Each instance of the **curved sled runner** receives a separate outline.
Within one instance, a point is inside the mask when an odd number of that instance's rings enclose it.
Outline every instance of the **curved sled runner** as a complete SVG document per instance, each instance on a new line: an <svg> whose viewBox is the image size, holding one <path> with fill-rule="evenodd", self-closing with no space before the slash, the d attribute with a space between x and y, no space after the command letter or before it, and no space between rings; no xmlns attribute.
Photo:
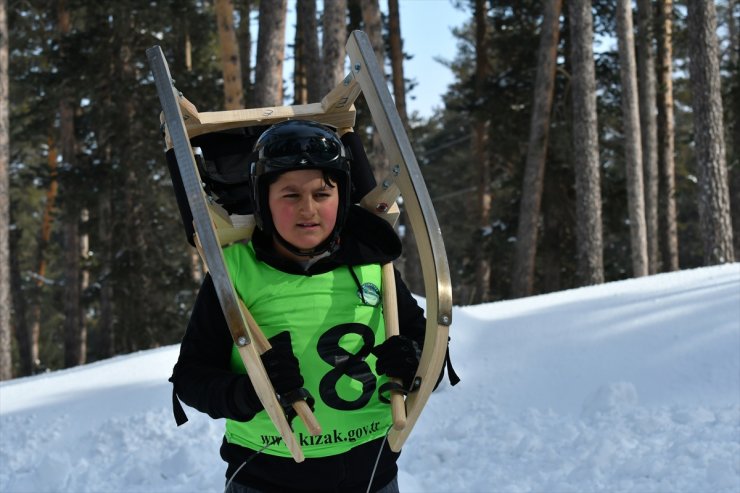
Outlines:
<svg viewBox="0 0 740 493"><path fill-rule="evenodd" d="M221 176L219 164L227 158L214 155L196 145L205 139L227 139L218 147L244 147L245 142L253 142L265 127L289 119L314 120L337 128L346 146L362 146L351 131L355 121L354 102L362 91L390 163L390 173L376 186L365 170L353 170L353 182L363 195L352 199L394 224L398 216L397 199L402 196L419 252L427 299L425 340L414 388L406 397L395 391L391 396L394 424L388 435L389 446L399 452L412 430L440 376L445 362L452 311L451 281L444 246L435 213L411 146L367 36L359 30L351 34L346 47L351 64L351 73L318 103L301 105L201 113L175 89L161 47L152 47L147 52L163 111L163 124L170 171L189 243L196 245L213 279L220 302L233 337L260 399L295 460L300 463L304 457L258 356L264 349L259 329L238 299L225 267L222 247L235 241L248 239L255 227L248 208L239 208L224 192L217 201L209 192L228 182L237 187L244 176ZM383 267L384 310L388 337L397 329L397 311L393 289L393 267L389 264ZM297 411L309 430L321 431L307 407Z"/></svg>

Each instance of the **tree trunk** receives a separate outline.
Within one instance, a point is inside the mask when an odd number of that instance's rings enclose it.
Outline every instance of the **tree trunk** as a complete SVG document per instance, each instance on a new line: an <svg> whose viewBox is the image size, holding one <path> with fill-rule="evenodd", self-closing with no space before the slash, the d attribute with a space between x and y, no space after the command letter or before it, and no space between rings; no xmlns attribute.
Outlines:
<svg viewBox="0 0 740 493"><path fill-rule="evenodd" d="M572 69L573 143L573 155L576 179L576 221L577 267L578 281L580 285L587 285L603 283L603 242L602 233L598 130L597 123L595 70L593 52L593 21L590 1L582 0L571 0L569 4Z"/></svg>
<svg viewBox="0 0 740 493"><path fill-rule="evenodd" d="M388 6L389 38L393 93L395 98L395 104L404 125L408 131L408 118L406 106L406 102L405 79L403 65L404 58L400 22L399 4L398 0L388 0Z"/></svg>
<svg viewBox="0 0 740 493"><path fill-rule="evenodd" d="M258 107L283 106L283 68L285 45L285 34L287 6L287 0L260 1L259 12L259 30L257 46L257 56L255 74L254 97L254 104Z"/></svg>
<svg viewBox="0 0 740 493"><path fill-rule="evenodd" d="M88 232L90 220L90 215L88 207L83 207L80 212L80 224L81 230L79 240L80 252L80 322L81 326L80 330L83 338L83 365L87 360L87 337L88 329L87 318L85 308L85 296L90 284L90 271L89 267L90 259L90 237Z"/></svg>
<svg viewBox="0 0 740 493"><path fill-rule="evenodd" d="M307 75L307 69L305 57L304 36L304 31L306 28L304 16L305 16L305 2L297 2L297 8L296 23L294 39L294 66L293 77L294 89L293 87L294 99L293 104L304 104L308 103Z"/></svg>
<svg viewBox="0 0 740 493"><path fill-rule="evenodd" d="M119 230L114 212L119 195L114 196L114 184L120 175L110 166L105 166L106 171L101 179L100 187L107 192L97 194L98 228L96 255L99 268L97 283L99 287L99 318L95 328L98 334L96 347L90 349L100 358L113 357L116 353L116 328L114 324L115 303L113 274L115 266L115 241L120 241L120 237L114 238L113 232ZM120 153L115 146L127 147L127 143L119 143L120 135L114 135L115 130L101 124L97 130L99 142L103 142L102 157L105 163L113 163L115 155ZM117 91L115 86L108 86L102 98L105 105L115 108ZM121 81L119 69L119 57L115 57L108 65L108 78ZM182 19L186 38L188 31L188 19ZM125 130L126 137L129 130ZM190 48L186 46L186 51Z"/></svg>
<svg viewBox="0 0 740 493"><path fill-rule="evenodd" d="M486 115L475 111L471 116L473 139L473 154L477 169L477 215L478 229L482 238L486 236L490 228L491 193L490 189L491 175L490 156L488 150L488 134L490 124ZM485 85L489 72L487 45L488 41L488 32L486 0L475 0L475 48L474 101L479 102L484 98ZM483 247L476 249L476 302L482 302L490 299L490 259L487 251Z"/></svg>
<svg viewBox="0 0 740 493"><path fill-rule="evenodd" d="M117 177L121 184L121 195L120 202L112 204L116 208L113 212L114 217L118 217L118 210L124 211L121 231L114 240L121 245L122 252L116 254L126 269L136 273L115 286L115 299L117 314L116 322L119 329L116 334L119 351L133 351L145 348L150 348L154 340L148 299L154 291L152 279L155 274L144 267L146 263L144 258L147 253L148 231L144 225L150 220L150 215L142 199L143 191L141 184L141 168L131 165L121 170ZM137 77L137 67L134 46L134 35L136 27L124 8L120 7L117 11L115 23L118 50L116 61L117 80L122 84L132 85ZM133 146L138 137L130 126L117 133L113 150L114 154L123 155L129 147ZM140 119L139 108L131 99L122 100L117 109L124 121L136 121Z"/></svg>
<svg viewBox="0 0 740 493"><path fill-rule="evenodd" d="M187 72L192 72L192 45L189 32L186 32L185 35L184 45L185 63L185 67Z"/></svg>
<svg viewBox="0 0 740 493"><path fill-rule="evenodd" d="M562 0L555 0L545 3L540 39L534 99L520 208L516 248L516 256L512 284L512 295L517 298L531 295L533 289L541 205L550 122L550 115L554 91L555 74L557 65L557 51L559 39L559 20L562 7Z"/></svg>
<svg viewBox="0 0 740 493"><path fill-rule="evenodd" d="M730 50L730 63L735 69L737 72L740 59L740 32L738 32L738 28L735 17L735 13L737 2L736 0L727 0L727 19L728 35Z"/></svg>
<svg viewBox="0 0 740 493"><path fill-rule="evenodd" d="M32 375L33 371L33 363L29 358L30 351L29 347L30 333L27 321L27 306L20 266L19 243L21 232L18 228L8 231L10 256L9 260L9 300L13 309L12 329L9 321L8 331L11 336L13 327L15 329L15 335L20 355L20 376ZM11 341L8 341L7 361L12 374L12 361ZM10 317L10 310L6 310L8 317ZM14 376L10 374L4 380ZM10 221L11 225L13 221L12 215ZM3 349L3 353L7 350Z"/></svg>
<svg viewBox="0 0 740 493"><path fill-rule="evenodd" d="M250 108L254 106L252 100L251 68L252 40L250 21L252 6L252 0L237 0L238 9L240 16L240 22L237 32L237 36L239 48L240 65L242 80L242 91L244 95L245 107Z"/></svg>
<svg viewBox="0 0 740 493"><path fill-rule="evenodd" d="M648 274L648 263L642 161L642 151L640 143L640 128L633 31L631 0L618 0L617 5L617 23L620 69L622 91L621 91L625 148L625 153L630 231L631 257L634 277L641 277Z"/></svg>
<svg viewBox="0 0 740 493"><path fill-rule="evenodd" d="M322 69L321 56L318 41L318 28L316 4L316 0L302 0L297 3L297 23L301 25L301 41L302 49L301 58L305 69L306 103L318 102L325 94L321 92L321 75Z"/></svg>
<svg viewBox="0 0 740 493"><path fill-rule="evenodd" d="M65 219L64 230L64 262L65 266L64 275L65 282L64 289L65 306L64 321L64 368L85 364L86 335L83 331L81 301L81 270L80 259L79 216L70 215Z"/></svg>
<svg viewBox="0 0 740 493"><path fill-rule="evenodd" d="M64 367L76 366L84 363L86 356L86 335L82 318L81 292L80 231L79 227L80 210L73 196L74 191L68 181L62 181L61 192L66 200L63 229L64 241L64 296L65 300L64 327ZM60 145L63 165L67 173L76 167L76 142L74 120L73 98L68 94L64 94L60 102ZM66 37L70 31L70 13L66 7L66 2L62 0L58 6L58 26L61 39L60 46L60 56L62 60L70 56L66 51Z"/></svg>
<svg viewBox="0 0 740 493"><path fill-rule="evenodd" d="M407 132L410 132L406 105L405 79L403 63L404 59L399 7L398 0L389 0L388 7L389 38L393 93L396 107L402 122ZM418 249L408 216L404 213L401 217L401 221L404 226L404 233L402 237L404 255L402 267L403 276L406 283L411 291L421 295L425 294L424 285Z"/></svg>
<svg viewBox="0 0 740 493"><path fill-rule="evenodd" d="M373 48L380 69L385 74L385 49L382 36L382 22L378 0L360 0L364 29ZM389 165L382 144L379 133L373 129L371 136L368 152L369 159L372 164L376 182L381 183L387 174L389 169Z"/></svg>
<svg viewBox="0 0 740 493"><path fill-rule="evenodd" d="M567 194L567 190L573 186L557 172L548 172L546 168L546 177L543 188L543 202L550 205L542 209L542 238L540 260L540 270L541 280L537 293L548 293L563 290L562 277L564 259L562 254L564 230L562 226L573 215L567 212L571 205L563 197Z"/></svg>
<svg viewBox="0 0 740 493"><path fill-rule="evenodd" d="M113 323L113 311L114 307L113 290L111 275L113 270L114 254L114 242L112 225L113 221L112 206L110 194L105 194L99 198L98 207L99 211L99 237L101 252L100 256L101 270L99 282L100 286L100 313L98 333L103 335L100 345L100 353L102 357L111 357L115 355L116 343L115 331Z"/></svg>
<svg viewBox="0 0 740 493"><path fill-rule="evenodd" d="M378 0L361 0L362 15L366 33L376 55L379 67L384 71L385 52L382 34L382 20Z"/></svg>
<svg viewBox="0 0 740 493"><path fill-rule="evenodd" d="M170 2L170 9L171 17L173 20L172 30L177 33L177 40L172 47L174 51L174 59L177 64L170 68L178 72L183 69L188 72L192 72L192 44L190 36L192 16L194 18L194 13L190 2Z"/></svg>
<svg viewBox="0 0 740 493"><path fill-rule="evenodd" d="M8 74L9 62L8 28L7 17L7 0L0 0L0 306L4 307L0 312L0 380L7 380L12 378L10 307L11 306L9 237L10 227L9 170L10 155L9 148L9 78Z"/></svg>
<svg viewBox="0 0 740 493"><path fill-rule="evenodd" d="M318 102L323 95L320 91L320 71L321 63L318 42L318 32L316 6L315 0L304 0L297 3L296 8L297 12L294 51L294 104L306 104L310 102Z"/></svg>
<svg viewBox="0 0 740 493"><path fill-rule="evenodd" d="M714 2L706 0L689 0L687 21L689 30L690 64L690 75L692 92L696 162L699 180L698 202L704 249L704 264L710 265L733 262L734 257L723 122L723 112L721 95L716 16Z"/></svg>
<svg viewBox="0 0 740 493"><path fill-rule="evenodd" d="M231 0L215 0L221 62L224 84L225 110L231 110L244 108L241 68L236 32L234 26L234 14Z"/></svg>
<svg viewBox="0 0 740 493"><path fill-rule="evenodd" d="M674 155L675 145L674 136L675 128L673 106L672 61L672 19L673 13L672 0L659 0L658 15L658 87L657 96L658 118L658 166L660 174L659 196L660 212L660 235L662 250L663 270L670 271L679 270L678 242L675 190L675 172Z"/></svg>
<svg viewBox="0 0 740 493"><path fill-rule="evenodd" d="M17 227L9 232L9 240L10 262L9 268L10 284L10 300L12 308L12 318L11 337L13 327L15 331L15 336L19 353L20 370L15 376L25 376L33 374L34 365L29 356L31 352L29 345L31 337L27 318L28 306L26 296L26 288L21 275L20 256L19 252L21 232ZM13 223L13 217L11 213L10 222ZM6 361L12 362L12 356ZM10 315L10 309L7 314Z"/></svg>
<svg viewBox="0 0 740 493"><path fill-rule="evenodd" d="M347 36L346 28L347 18L347 0L324 0L324 6L322 24L323 28L322 43L322 65L320 87L320 93L322 97L337 85L345 76L344 70L346 54L345 47Z"/></svg>
<svg viewBox="0 0 740 493"><path fill-rule="evenodd" d="M729 177L729 187L731 191L730 200L730 208L734 213L732 218L733 226L733 236L735 244L735 259L740 258L740 211L740 189L740 35L737 24L740 20L740 15L736 15L739 9L737 0L729 0L727 7L727 24L730 53L730 76L728 82L729 86L727 91L729 102L729 118L725 120L730 127L727 131L728 138L727 150Z"/></svg>
<svg viewBox="0 0 740 493"><path fill-rule="evenodd" d="M656 82L655 69L653 7L651 0L638 0L638 57L639 107L644 177L644 192L648 264L648 274L655 274L659 269L660 264L659 251L658 202L658 186L657 133L656 104Z"/></svg>
<svg viewBox="0 0 740 493"><path fill-rule="evenodd" d="M37 279L34 285L34 294L30 297L32 304L30 314L30 327L28 335L28 354L22 355L21 360L27 359L30 373L35 373L40 363L39 350L39 339L41 327L42 302L41 298L46 274L46 250L50 239L58 185L57 176L57 160L58 156L55 139L50 135L48 139L48 152L47 161L51 179L46 195L46 201L42 218L42 224L38 239L36 254L36 267Z"/></svg>

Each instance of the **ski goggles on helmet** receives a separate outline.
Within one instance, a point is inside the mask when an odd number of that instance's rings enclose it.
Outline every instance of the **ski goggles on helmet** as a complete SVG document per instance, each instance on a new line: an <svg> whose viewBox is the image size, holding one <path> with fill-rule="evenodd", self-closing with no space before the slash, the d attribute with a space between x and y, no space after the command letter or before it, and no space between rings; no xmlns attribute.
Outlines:
<svg viewBox="0 0 740 493"><path fill-rule="evenodd" d="M328 139L322 136L305 136L291 139L280 139L273 142L269 142L259 149L258 160L266 168L274 170L300 168L304 166L310 167L314 166L321 167L339 167L342 160L345 156L345 149L338 140Z"/></svg>

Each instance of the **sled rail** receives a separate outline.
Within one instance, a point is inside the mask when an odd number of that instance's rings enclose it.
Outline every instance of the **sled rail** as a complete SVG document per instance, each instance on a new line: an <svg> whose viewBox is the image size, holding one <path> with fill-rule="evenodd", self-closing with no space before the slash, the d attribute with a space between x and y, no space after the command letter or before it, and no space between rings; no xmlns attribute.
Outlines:
<svg viewBox="0 0 740 493"><path fill-rule="evenodd" d="M406 397L407 422L402 429L392 428L389 433L388 440L392 450L399 451L413 428L441 373L445 358L452 315L451 279L441 232L434 209L408 137L368 38L364 32L354 31L349 38L346 48L354 75L361 88L377 129L390 164L390 173L363 201L364 207L379 212L387 210L389 194L399 190L404 199L404 204L419 251L427 301L427 322L424 346L418 370L415 379L421 386ZM376 196L384 198L378 203Z"/></svg>
<svg viewBox="0 0 740 493"><path fill-rule="evenodd" d="M239 300L229 276L221 246L208 207L208 201L203 190L194 155L185 126L179 94L174 88L169 70L162 51L158 45L147 50L147 54L162 107L164 120L172 143L195 227L196 239L201 255L212 278L221 307L228 326L256 393L295 461L300 463L306 458L288 422L260 358L259 352L239 304ZM305 416L305 409L300 409L301 414ZM310 422L308 429L312 427Z"/></svg>

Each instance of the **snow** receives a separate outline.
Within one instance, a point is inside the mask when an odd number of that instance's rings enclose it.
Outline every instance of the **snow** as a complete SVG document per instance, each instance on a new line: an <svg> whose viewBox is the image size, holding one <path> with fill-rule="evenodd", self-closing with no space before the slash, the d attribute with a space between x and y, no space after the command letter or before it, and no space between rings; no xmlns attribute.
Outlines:
<svg viewBox="0 0 740 493"><path fill-rule="evenodd" d="M452 328L451 356L462 382L454 388L444 382L429 401L401 456L399 480L402 492L740 492L740 263L652 276L524 299L456 308ZM224 423L186 408L190 421L178 429L172 416L169 376L179 348L171 346L0 384L0 492L222 492L225 467L218 454Z"/></svg>

